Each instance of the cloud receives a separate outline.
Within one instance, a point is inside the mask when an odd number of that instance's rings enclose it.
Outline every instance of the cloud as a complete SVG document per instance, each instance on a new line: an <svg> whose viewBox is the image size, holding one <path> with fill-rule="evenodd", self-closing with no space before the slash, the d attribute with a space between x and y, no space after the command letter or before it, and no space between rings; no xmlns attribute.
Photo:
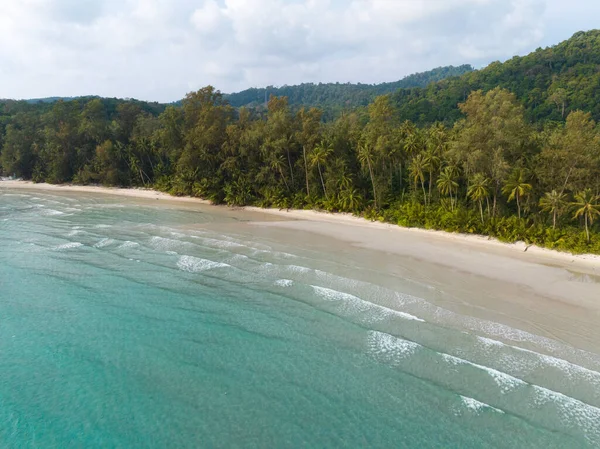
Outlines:
<svg viewBox="0 0 600 449"><path fill-rule="evenodd" d="M153 0L3 0L0 4L0 38L4 44L0 48L0 97L28 97L94 94L171 101L182 97L188 91L210 83L226 92L257 86L326 81L377 82L397 80L408 74L442 65L471 63L477 66L530 51L542 44L556 43L591 23L584 12L586 7L600 9L591 1L573 0L566 6L558 0Z"/></svg>

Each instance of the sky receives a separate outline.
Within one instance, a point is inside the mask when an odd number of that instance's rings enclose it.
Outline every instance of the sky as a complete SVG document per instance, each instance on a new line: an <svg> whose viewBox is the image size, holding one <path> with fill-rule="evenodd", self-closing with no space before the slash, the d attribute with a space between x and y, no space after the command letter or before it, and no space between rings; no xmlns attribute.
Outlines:
<svg viewBox="0 0 600 449"><path fill-rule="evenodd" d="M36 98L52 96L95 95L169 102L181 99L186 93L210 84L227 93L254 87L289 85L305 82L352 82L375 83L398 80L409 74L447 65L471 64L477 68L565 40L578 31L599 27L600 1L596 0L185 0L0 0L0 98Z"/></svg>

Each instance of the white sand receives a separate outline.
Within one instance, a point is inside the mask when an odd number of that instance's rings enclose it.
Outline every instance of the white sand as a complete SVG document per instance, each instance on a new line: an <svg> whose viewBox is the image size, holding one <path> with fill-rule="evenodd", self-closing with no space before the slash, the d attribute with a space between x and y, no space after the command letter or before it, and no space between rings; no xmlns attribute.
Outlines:
<svg viewBox="0 0 600 449"><path fill-rule="evenodd" d="M514 244L503 243L496 239L478 235L471 235L428 230L416 228L405 228L390 224L370 221L350 214L321 212L312 210L294 210L264 209L253 207L246 207L242 210L266 213L294 220L334 223L340 223L376 229L382 229L398 233L408 233L416 237L417 235L433 239L445 239L459 244L482 248L501 248L512 253L516 257L532 261L563 264L567 263L579 268L589 268L600 273L600 255L575 255L533 246L528 247L525 243L521 242ZM197 198L187 197L177 197L150 189L124 188L113 188L97 186L92 186L37 184L27 181L4 180L0 182L0 187L52 191L91 193L100 193L127 197L202 204L209 205L209 201Z"/></svg>

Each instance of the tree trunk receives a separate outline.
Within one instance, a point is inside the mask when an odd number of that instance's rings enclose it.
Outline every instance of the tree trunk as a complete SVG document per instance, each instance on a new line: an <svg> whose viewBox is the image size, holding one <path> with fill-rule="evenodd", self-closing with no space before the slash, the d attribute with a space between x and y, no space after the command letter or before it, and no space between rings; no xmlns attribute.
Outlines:
<svg viewBox="0 0 600 449"><path fill-rule="evenodd" d="M516 200L518 209L518 218L521 219L521 211L520 206L519 195L517 192L516 196Z"/></svg>
<svg viewBox="0 0 600 449"><path fill-rule="evenodd" d="M320 163L317 163L318 167L318 169L323 188L324 194L327 200L328 200L328 196L326 190L322 173L320 165Z"/></svg>
<svg viewBox="0 0 600 449"><path fill-rule="evenodd" d="M556 223L557 213L555 209L553 212L553 229L556 229Z"/></svg>
<svg viewBox="0 0 600 449"><path fill-rule="evenodd" d="M589 245L590 241L590 237L588 225L588 217L586 213L584 217L585 219L585 227L587 239L587 242Z"/></svg>
<svg viewBox="0 0 600 449"><path fill-rule="evenodd" d="M427 196L426 192L425 185L424 181L421 181L423 193L424 195L424 200L426 206L427 204Z"/></svg>
<svg viewBox="0 0 600 449"><path fill-rule="evenodd" d="M294 186L294 175L291 160L291 156L288 148L287 150L286 148L287 157L290 171L291 181L292 186Z"/></svg>
<svg viewBox="0 0 600 449"><path fill-rule="evenodd" d="M369 170L372 186L374 198L375 205L375 209L378 209L376 191L375 184L372 167L370 159L367 158L367 159Z"/></svg>
<svg viewBox="0 0 600 449"><path fill-rule="evenodd" d="M429 184L429 204L431 204L432 194L432 185L433 175L433 171L430 171Z"/></svg>
<svg viewBox="0 0 600 449"><path fill-rule="evenodd" d="M306 184L307 196L310 196L309 183L309 174L307 161L306 152L306 147L307 146L303 145L303 155L305 167Z"/></svg>
<svg viewBox="0 0 600 449"><path fill-rule="evenodd" d="M484 223L483 209L482 204L482 200L480 198L479 202L479 205L480 213L482 224Z"/></svg>

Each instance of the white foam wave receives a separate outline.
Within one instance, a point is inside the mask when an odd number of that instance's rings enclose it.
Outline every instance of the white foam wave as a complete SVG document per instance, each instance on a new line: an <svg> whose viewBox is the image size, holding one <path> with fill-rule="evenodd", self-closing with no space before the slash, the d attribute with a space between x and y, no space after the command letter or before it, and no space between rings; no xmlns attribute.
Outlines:
<svg viewBox="0 0 600 449"><path fill-rule="evenodd" d="M64 215L64 213L60 211L52 209L42 209L40 212L41 215L46 216L57 216Z"/></svg>
<svg viewBox="0 0 600 449"><path fill-rule="evenodd" d="M180 248L193 245L190 243L178 240L170 239L158 236L154 236L150 239L150 243L152 247L158 250L165 251L173 251Z"/></svg>
<svg viewBox="0 0 600 449"><path fill-rule="evenodd" d="M574 424L584 430L587 439L596 443L600 443L600 409L568 396L536 385L534 384L536 405L541 406L549 403L557 407L563 421Z"/></svg>
<svg viewBox="0 0 600 449"><path fill-rule="evenodd" d="M398 364L399 360L411 356L417 352L422 345L381 332L375 331L371 331L368 336L367 343L369 347L371 354L383 362L394 364Z"/></svg>
<svg viewBox="0 0 600 449"><path fill-rule="evenodd" d="M486 366L481 365L447 354L441 353L442 357L449 363L456 366L461 365L468 365L488 373L500 388L503 393L507 393L521 386L527 385L527 383L517 378L510 375Z"/></svg>
<svg viewBox="0 0 600 449"><path fill-rule="evenodd" d="M105 238L93 245L95 249L96 248L103 248L110 245L114 243L114 240L109 238Z"/></svg>
<svg viewBox="0 0 600 449"><path fill-rule="evenodd" d="M281 287L291 287L294 285L294 281L287 279L281 279L274 282L274 285Z"/></svg>
<svg viewBox="0 0 600 449"><path fill-rule="evenodd" d="M506 348L508 350L512 350L531 355L536 359L532 360L520 358L517 364L510 355L501 354L500 357L503 363L515 364L517 368L523 370L527 369L532 370L537 368L552 367L559 370L572 379L578 377L595 384L600 385L600 373L596 371L586 368L563 359L540 353L487 338L479 336L476 339L486 347Z"/></svg>
<svg viewBox="0 0 600 449"><path fill-rule="evenodd" d="M313 270L307 267L295 265L287 265L287 268L290 272L304 274L312 272Z"/></svg>
<svg viewBox="0 0 600 449"><path fill-rule="evenodd" d="M78 242L70 242L65 244L59 245L53 248L56 251L60 251L78 248L84 246L82 243Z"/></svg>
<svg viewBox="0 0 600 449"><path fill-rule="evenodd" d="M135 247L139 246L139 243L134 242L130 241L126 241L117 248L119 249L126 249Z"/></svg>
<svg viewBox="0 0 600 449"><path fill-rule="evenodd" d="M504 414L505 412L501 410L491 406L485 403L481 402L469 397L464 396L460 396L464 406L478 414L487 409L492 410L499 413Z"/></svg>
<svg viewBox="0 0 600 449"><path fill-rule="evenodd" d="M423 322L425 321L413 315L403 312L391 309L377 304L366 301L354 295L323 287L311 285L317 295L328 301L335 301L343 303L343 311L350 313L362 313L371 312L372 314L369 321L375 321L383 319L390 316L396 316L407 320Z"/></svg>
<svg viewBox="0 0 600 449"><path fill-rule="evenodd" d="M230 265L209 260L186 255L181 257L180 258L177 264L178 268L183 271L194 273L196 273L218 268L225 268L230 267Z"/></svg>

